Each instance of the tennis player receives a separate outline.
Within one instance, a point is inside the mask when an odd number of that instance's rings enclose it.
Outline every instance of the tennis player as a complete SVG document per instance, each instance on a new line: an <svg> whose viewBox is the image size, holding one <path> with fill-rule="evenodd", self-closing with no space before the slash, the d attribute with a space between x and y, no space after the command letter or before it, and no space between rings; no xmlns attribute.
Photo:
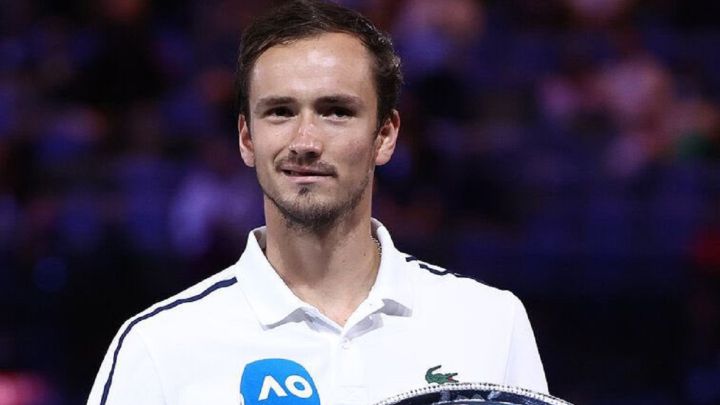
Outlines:
<svg viewBox="0 0 720 405"><path fill-rule="evenodd" d="M250 231L244 253L234 265L129 319L119 330L103 361L88 401L89 405L232 404L371 404L398 393L423 386L466 381L498 383L547 392L545 376L526 311L515 295L448 272L397 249L384 225L371 217L374 170L391 160L400 128L400 115L396 108L401 84L400 62L389 38L362 15L332 3L310 0L290 1L258 19L245 31L238 63L238 134L240 154L246 165L254 169L263 192L266 226Z"/></svg>

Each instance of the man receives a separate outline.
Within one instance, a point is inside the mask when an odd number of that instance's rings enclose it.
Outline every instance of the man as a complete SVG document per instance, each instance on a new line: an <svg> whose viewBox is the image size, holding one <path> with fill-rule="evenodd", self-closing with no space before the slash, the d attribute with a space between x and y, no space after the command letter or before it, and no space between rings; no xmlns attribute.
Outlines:
<svg viewBox="0 0 720 405"><path fill-rule="evenodd" d="M381 223L371 218L371 193L375 167L391 160L401 122L396 107L401 79L398 60L389 39L358 13L325 2L292 1L253 23L245 32L238 67L239 134L240 152L246 165L255 168L264 196L266 226L250 232L244 253L235 265L130 319L121 328L106 355L89 398L88 404L371 404L398 393L423 386L458 381L492 382L547 392L543 370L525 310L516 296L449 273L398 251Z"/></svg>

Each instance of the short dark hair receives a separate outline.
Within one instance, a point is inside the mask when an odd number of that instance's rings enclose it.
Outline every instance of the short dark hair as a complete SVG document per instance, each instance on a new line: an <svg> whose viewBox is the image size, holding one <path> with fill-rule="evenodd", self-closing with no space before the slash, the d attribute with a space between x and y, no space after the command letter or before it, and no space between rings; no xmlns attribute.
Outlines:
<svg viewBox="0 0 720 405"><path fill-rule="evenodd" d="M256 61L267 49L280 44L287 44L297 40L328 33L345 33L358 37L374 59L373 73L378 103L378 128L391 114L393 109L397 107L402 80L402 74L400 68L400 59L395 52L390 37L379 29L360 13L333 3L319 0L290 0L252 22L243 33L241 48L237 62L236 85L236 101L239 112L249 120L249 88L251 71Z"/></svg>

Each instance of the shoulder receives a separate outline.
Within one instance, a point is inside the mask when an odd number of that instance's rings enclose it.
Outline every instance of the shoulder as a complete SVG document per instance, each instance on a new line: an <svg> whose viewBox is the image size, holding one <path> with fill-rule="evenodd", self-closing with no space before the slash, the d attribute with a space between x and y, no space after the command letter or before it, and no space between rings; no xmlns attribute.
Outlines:
<svg viewBox="0 0 720 405"><path fill-rule="evenodd" d="M159 380L163 366L181 364L192 351L188 348L196 348L198 342L207 343L207 336L214 336L227 320L236 313L231 307L233 302L237 302L238 292L234 266L226 269L169 298L155 304L127 320L119 329L108 350L96 378L88 403L107 404L109 394L113 403L162 403L163 394ZM110 387L114 387L112 395Z"/></svg>
<svg viewBox="0 0 720 405"><path fill-rule="evenodd" d="M134 330L141 330L145 333L156 334L171 334L177 332L178 328L187 327L205 319L222 317L223 314L229 312L230 307L238 299L237 280L231 266L166 299L156 303L127 320L121 329L121 334L127 334Z"/></svg>
<svg viewBox="0 0 720 405"><path fill-rule="evenodd" d="M411 255L405 255L405 260L407 264L409 273L414 281L414 284L421 294L426 294L427 296L476 307L480 304L484 307L492 306L496 308L503 308L514 311L517 307L522 305L519 299L512 292L494 287L476 278L454 272L442 267L425 261Z"/></svg>
<svg viewBox="0 0 720 405"><path fill-rule="evenodd" d="M413 257L409 255L407 262L408 281L412 284L414 292L413 308L412 312L415 319L416 333L432 336L450 331L463 331L460 335L454 338L457 344L474 346L478 341L500 353L508 353L518 331L518 327L524 328L529 325L523 304L512 292L494 287L470 277L454 273L443 268ZM504 367L504 361L497 367ZM496 358L489 353L490 358Z"/></svg>
<svg viewBox="0 0 720 405"><path fill-rule="evenodd" d="M217 301L220 297L225 297L230 290L237 282L232 266L205 279L190 287L172 296L153 305L136 316L136 318L149 317L168 311L176 309L183 310ZM197 305L189 305L195 303Z"/></svg>

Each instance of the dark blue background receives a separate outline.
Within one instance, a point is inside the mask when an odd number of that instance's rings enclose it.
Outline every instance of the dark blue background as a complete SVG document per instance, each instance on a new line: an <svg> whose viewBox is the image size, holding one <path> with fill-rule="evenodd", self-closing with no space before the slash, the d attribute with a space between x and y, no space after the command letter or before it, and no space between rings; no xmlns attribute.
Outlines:
<svg viewBox="0 0 720 405"><path fill-rule="evenodd" d="M585 11L573 0L344 1L366 13L393 36L404 60L407 83L400 106L403 119L400 142L393 161L378 171L374 209L403 251L517 293L525 303L537 335L552 393L579 404L720 404L720 32L715 1L596 1ZM8 0L0 2L0 390L0 404L83 404L104 352L123 319L236 261L249 229L262 224L261 197L251 170L243 166L237 151L232 76L240 31L269 2L208 0L163 1L115 0L69 2Z"/></svg>

